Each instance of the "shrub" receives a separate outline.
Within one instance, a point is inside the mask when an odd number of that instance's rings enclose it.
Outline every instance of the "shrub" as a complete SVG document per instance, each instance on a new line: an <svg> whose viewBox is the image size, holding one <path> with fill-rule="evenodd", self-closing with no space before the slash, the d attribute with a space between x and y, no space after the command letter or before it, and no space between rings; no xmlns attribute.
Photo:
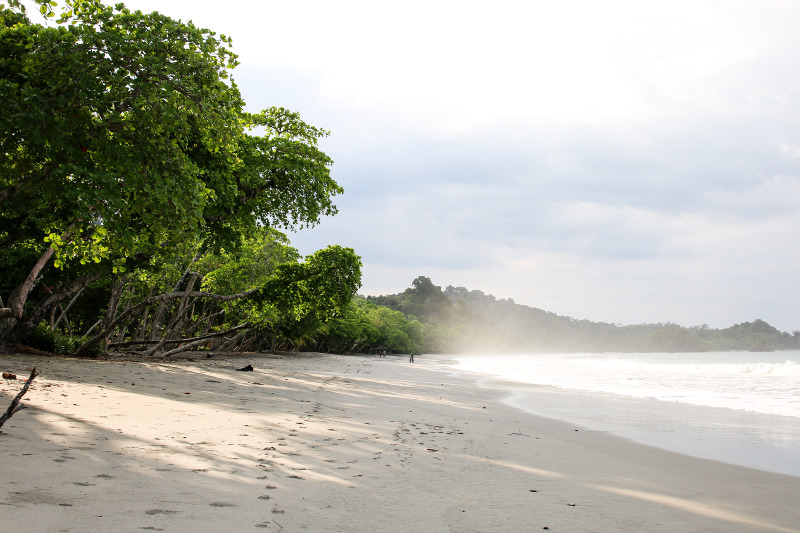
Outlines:
<svg viewBox="0 0 800 533"><path fill-rule="evenodd" d="M51 330L45 322L41 322L34 330L27 339L27 344L32 347L41 350L57 354L66 355L73 354L79 346L89 339L85 337L81 337L75 338L59 330ZM102 343L98 343L87 351L83 356L89 358L96 358L103 353L103 347Z"/></svg>
<svg viewBox="0 0 800 533"><path fill-rule="evenodd" d="M42 322L33 330L27 339L26 342L30 347L45 351L55 353L55 337L54 332L52 332L45 322Z"/></svg>

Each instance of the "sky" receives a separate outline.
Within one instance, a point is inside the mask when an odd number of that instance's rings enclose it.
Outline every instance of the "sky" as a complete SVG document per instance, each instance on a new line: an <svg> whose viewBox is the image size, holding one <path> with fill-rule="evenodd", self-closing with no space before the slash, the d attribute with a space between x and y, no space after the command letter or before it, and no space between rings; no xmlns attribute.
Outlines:
<svg viewBox="0 0 800 533"><path fill-rule="evenodd" d="M321 147L334 161L332 175L346 192L337 198L339 214L289 237L303 255L333 244L352 247L363 260L361 295L402 293L420 275L443 287L460 286L574 318L625 324L666 322L721 327L762 318L782 331L800 330L800 60L800 4L792 0L704 0L652 2L638 0L482 1L282 1L130 0L127 7L163 13L230 36L242 64L232 72L250 111L278 105L299 112L304 121L332 132Z"/></svg>

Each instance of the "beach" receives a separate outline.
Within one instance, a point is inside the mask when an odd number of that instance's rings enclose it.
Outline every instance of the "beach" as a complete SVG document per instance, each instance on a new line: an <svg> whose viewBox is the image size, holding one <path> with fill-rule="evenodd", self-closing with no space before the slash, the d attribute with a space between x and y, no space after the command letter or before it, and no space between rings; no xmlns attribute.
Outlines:
<svg viewBox="0 0 800 533"><path fill-rule="evenodd" d="M22 403L27 405L0 428L0 449L3 453L0 498L4 530L75 532L207 531L436 532L560 531L565 532L800 532L800 478L682 455L520 410L502 401L503 393L418 358L413 365L404 357L239 354L234 356L195 354L189 359L149 362L90 360L24 355L0 355L1 369L22 379L1 381L0 412L5 410L34 365L40 371ZM250 364L254 371L237 371Z"/></svg>

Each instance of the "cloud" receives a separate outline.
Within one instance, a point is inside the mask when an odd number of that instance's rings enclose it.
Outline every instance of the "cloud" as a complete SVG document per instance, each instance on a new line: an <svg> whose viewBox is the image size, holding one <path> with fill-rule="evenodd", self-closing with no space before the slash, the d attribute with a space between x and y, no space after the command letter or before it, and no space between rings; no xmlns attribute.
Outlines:
<svg viewBox="0 0 800 533"><path fill-rule="evenodd" d="M240 2L225 10L210 2L131 0L129 5L159 9L232 35L243 64L233 73L251 110L278 104L301 112L304 119L333 133L321 146L334 160L333 174L346 190L337 200L341 214L291 238L304 254L333 243L353 247L364 259L364 293L400 292L418 275L429 275L436 283L464 286L576 317L623 322L669 321L718 325L760 317L783 329L798 328L792 304L800 295L800 254L794 251L800 222L800 65L794 56L800 47L800 7L780 0L679 0L663 5L632 0L541 2L332 2Z"/></svg>

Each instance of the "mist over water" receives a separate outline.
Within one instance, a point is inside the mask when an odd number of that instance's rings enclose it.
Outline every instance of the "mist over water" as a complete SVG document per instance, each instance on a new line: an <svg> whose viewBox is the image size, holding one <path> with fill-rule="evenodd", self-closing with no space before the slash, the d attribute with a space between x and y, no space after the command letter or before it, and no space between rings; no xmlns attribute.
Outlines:
<svg viewBox="0 0 800 533"><path fill-rule="evenodd" d="M785 352L740 352L616 354L558 354L458 355L451 369L478 376L482 385L508 391L507 402L521 409L619 435L643 443L682 453L791 475L800 476L800 351Z"/></svg>
<svg viewBox="0 0 800 533"><path fill-rule="evenodd" d="M715 407L744 410L786 416L800 417L800 352L743 352L616 354L531 354L476 356L459 356L459 369L532 384L553 386L565 389L598 392Z"/></svg>

